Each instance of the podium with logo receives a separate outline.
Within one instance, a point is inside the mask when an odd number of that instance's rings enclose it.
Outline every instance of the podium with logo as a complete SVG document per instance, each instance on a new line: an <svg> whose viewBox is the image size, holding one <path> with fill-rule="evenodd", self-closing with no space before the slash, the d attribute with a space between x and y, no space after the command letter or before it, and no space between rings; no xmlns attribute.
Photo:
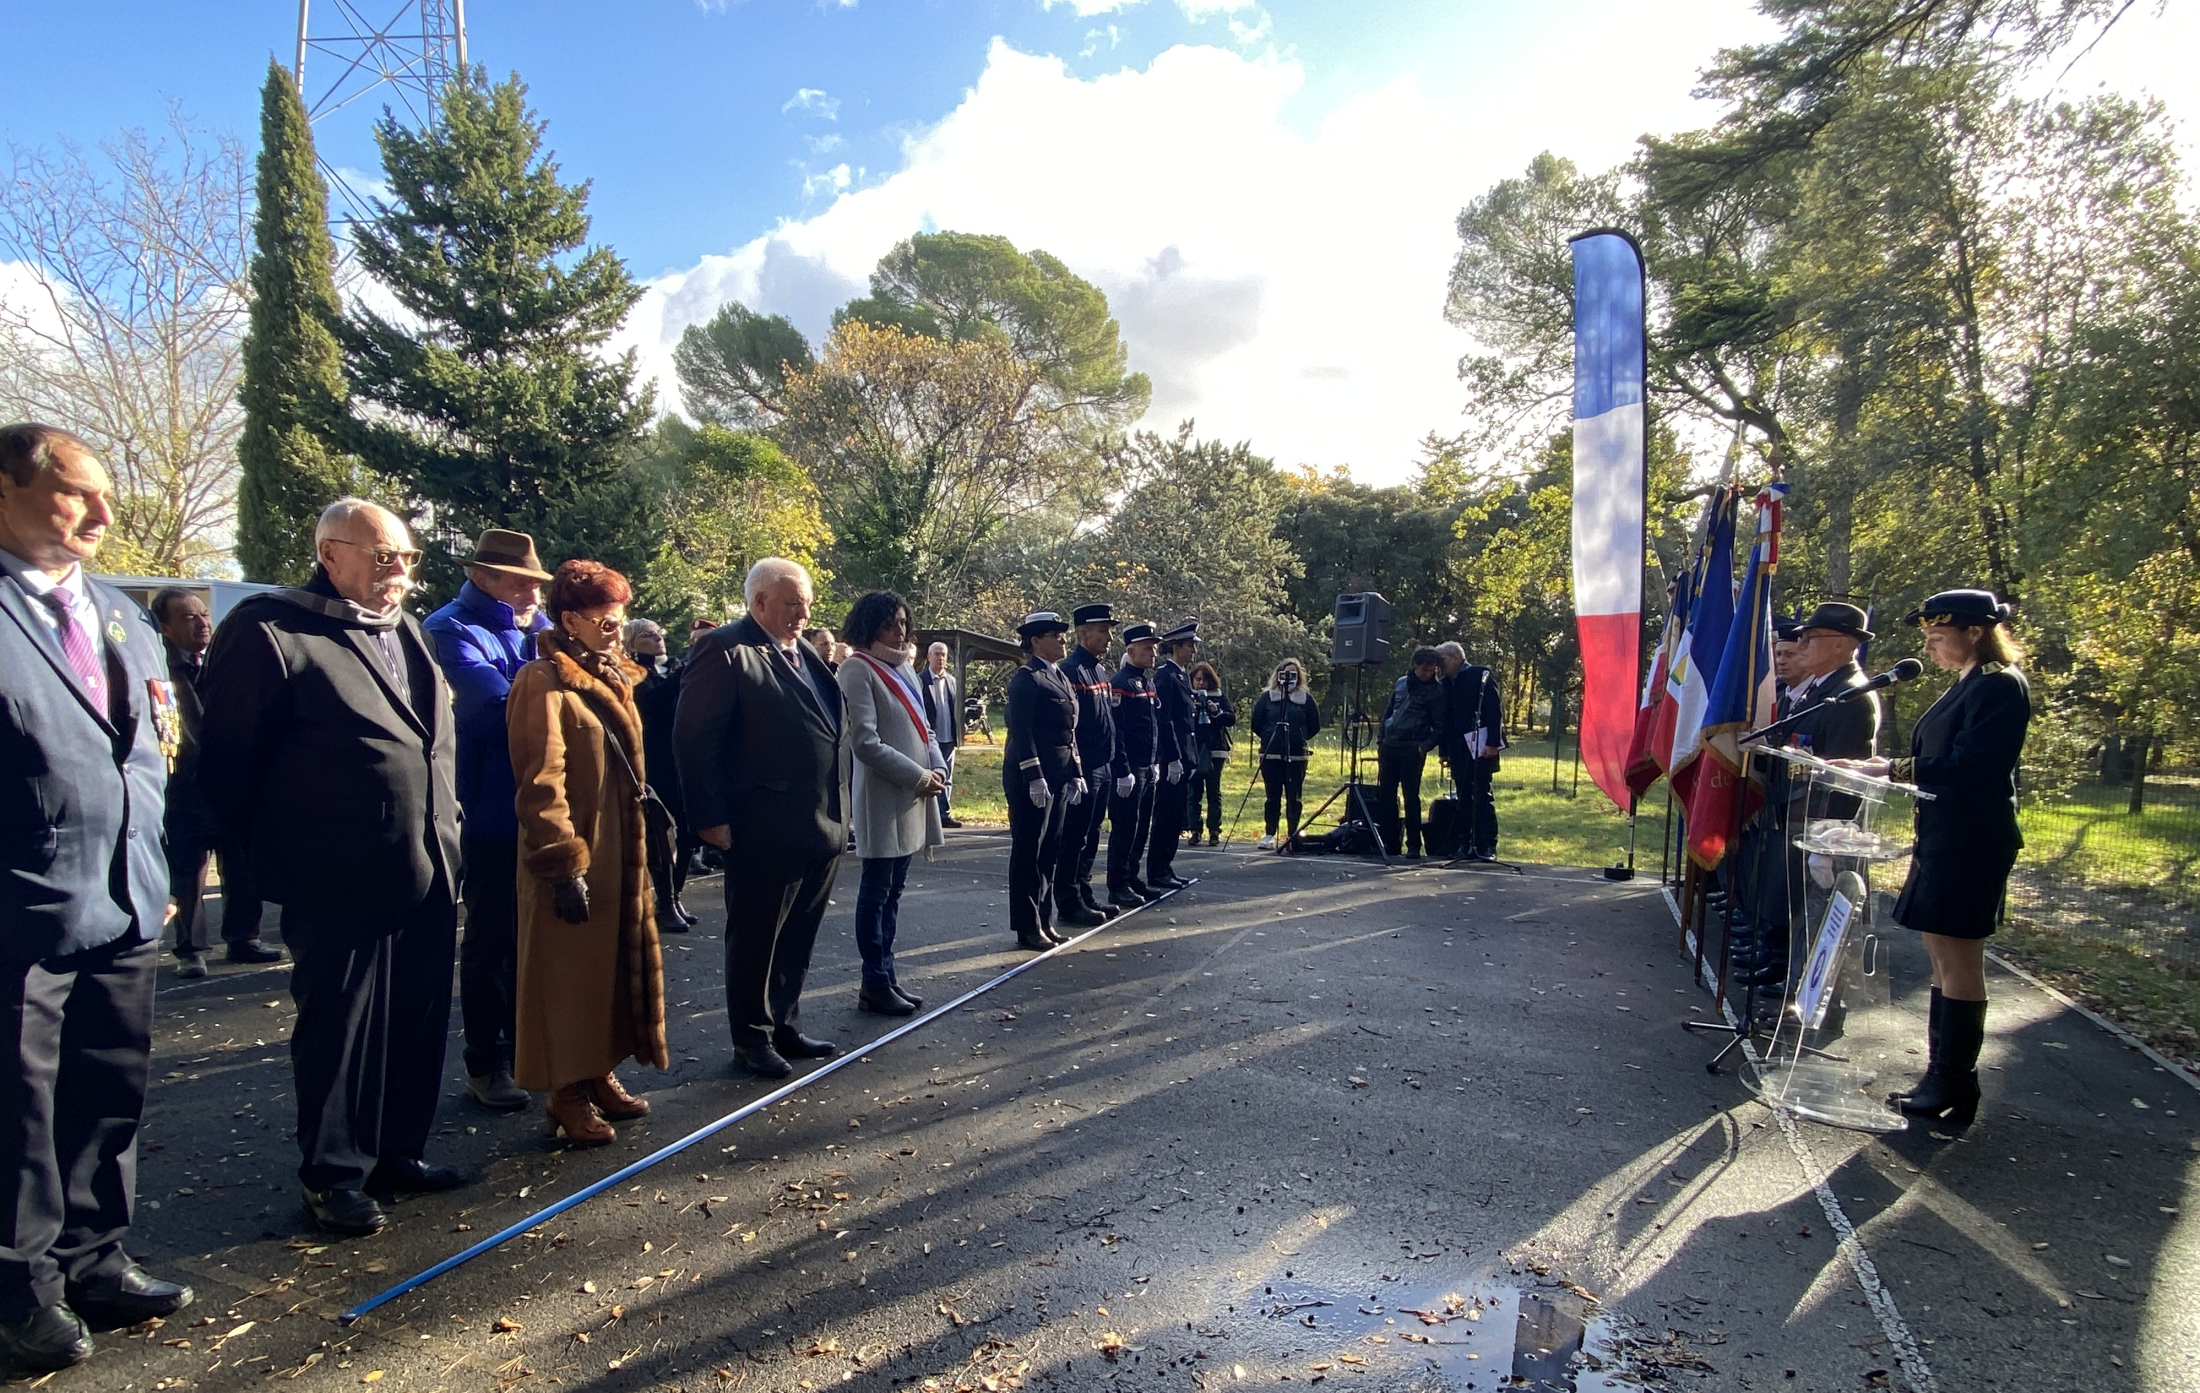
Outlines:
<svg viewBox="0 0 2200 1393"><path fill-rule="evenodd" d="M1761 1068L1757 1092L1767 1105L1822 1124L1875 1133L1900 1131L1908 1121L1885 1097L1890 1088L1915 1074L1905 1052L1915 1044L1915 1027L1891 1008L1889 943L1880 925L1880 903L1898 892L1913 847L1914 803L1933 796L1905 784L1833 767L1803 749L1759 747L1758 756L1784 760L1791 787L1805 790L1801 801L1790 803L1787 862L1792 904L1803 906L1799 921L1792 924L1789 991Z"/></svg>

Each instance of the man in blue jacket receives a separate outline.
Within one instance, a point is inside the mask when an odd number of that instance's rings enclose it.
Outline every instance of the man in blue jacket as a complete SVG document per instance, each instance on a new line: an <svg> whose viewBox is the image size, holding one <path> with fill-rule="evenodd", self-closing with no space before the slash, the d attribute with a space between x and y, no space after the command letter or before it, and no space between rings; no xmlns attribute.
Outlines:
<svg viewBox="0 0 2200 1393"><path fill-rule="evenodd" d="M466 817L461 838L466 924L460 952L460 984L468 1094L487 1108L515 1111L528 1105L529 1095L515 1084L511 1073L517 945L515 784L506 731L506 703L513 676L534 657L533 634L550 624L540 609L542 585L552 577L542 569L530 535L490 528L473 547L467 580L456 599L430 615L423 626L454 695L458 752L457 792Z"/></svg>
<svg viewBox="0 0 2200 1393"><path fill-rule="evenodd" d="M0 426L0 1001L14 1057L0 1060L0 1357L32 1370L53 1370L79 1363L93 1352L84 1316L125 1325L171 1314L193 1298L188 1288L152 1277L123 1250L133 1208L137 1141L148 1077L155 969L170 885L162 842L165 781L180 740L158 629L135 602L84 572L112 522L110 476L86 441L49 425Z"/></svg>

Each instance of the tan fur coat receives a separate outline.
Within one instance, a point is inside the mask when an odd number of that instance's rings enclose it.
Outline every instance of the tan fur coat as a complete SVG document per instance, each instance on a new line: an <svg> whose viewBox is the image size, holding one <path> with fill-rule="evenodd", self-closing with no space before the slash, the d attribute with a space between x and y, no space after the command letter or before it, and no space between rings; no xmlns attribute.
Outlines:
<svg viewBox="0 0 2200 1393"><path fill-rule="evenodd" d="M638 789L608 742L615 740L640 779L647 779L633 688L641 669L617 655L591 655L560 633L547 631L537 637L538 658L517 674L507 703L508 740L516 782L519 837L515 1080L528 1089L545 1090L604 1074L628 1058L667 1067L662 965L644 842L645 830ZM586 923L559 920L553 909L554 884L577 875L587 883L591 913Z"/></svg>

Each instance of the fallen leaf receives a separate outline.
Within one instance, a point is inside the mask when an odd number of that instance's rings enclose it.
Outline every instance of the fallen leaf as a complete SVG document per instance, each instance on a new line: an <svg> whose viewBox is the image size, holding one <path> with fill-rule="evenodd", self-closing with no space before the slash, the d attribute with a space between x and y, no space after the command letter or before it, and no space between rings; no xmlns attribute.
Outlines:
<svg viewBox="0 0 2200 1393"><path fill-rule="evenodd" d="M508 1317L499 1317L492 1324L492 1331L499 1333L512 1333L520 1331L524 1328L520 1323Z"/></svg>
<svg viewBox="0 0 2200 1393"><path fill-rule="evenodd" d="M372 1383L381 1380L385 1375L385 1370L374 1370L362 1375L361 1383Z"/></svg>

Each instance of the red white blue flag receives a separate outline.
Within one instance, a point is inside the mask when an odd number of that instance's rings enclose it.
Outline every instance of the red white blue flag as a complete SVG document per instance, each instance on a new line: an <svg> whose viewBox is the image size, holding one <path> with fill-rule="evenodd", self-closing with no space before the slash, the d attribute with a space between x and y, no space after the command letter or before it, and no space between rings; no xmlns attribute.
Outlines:
<svg viewBox="0 0 2200 1393"><path fill-rule="evenodd" d="M1772 586L1777 567L1782 508L1787 485L1777 482L1767 485L1756 498L1756 539L1701 728L1702 754L1688 805L1688 853L1697 866L1711 870L1727 854L1734 834L1762 796L1762 788L1744 777L1745 758L1739 736L1774 719L1775 687L1772 663Z"/></svg>

